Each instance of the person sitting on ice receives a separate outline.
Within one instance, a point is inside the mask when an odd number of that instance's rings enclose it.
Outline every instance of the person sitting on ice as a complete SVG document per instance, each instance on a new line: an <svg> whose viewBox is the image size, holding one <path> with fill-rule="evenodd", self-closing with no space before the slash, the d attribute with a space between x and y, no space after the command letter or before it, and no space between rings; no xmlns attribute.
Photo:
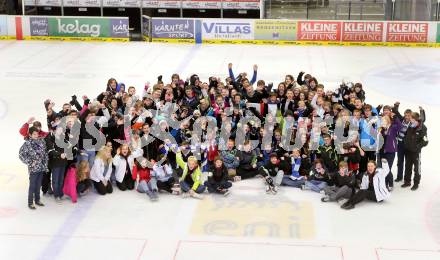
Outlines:
<svg viewBox="0 0 440 260"><path fill-rule="evenodd" d="M333 179L335 184L336 185L324 188L325 196L320 200L323 202L337 201L338 202L344 199L349 200L352 195L356 182L355 177L349 170L348 163L342 160L339 164L339 168L338 172L334 173Z"/></svg>
<svg viewBox="0 0 440 260"><path fill-rule="evenodd" d="M390 197L390 193L387 189L385 179L389 172L389 167L388 163L386 159L382 159L382 168L377 168L376 162L371 160L367 164L367 171L363 176L361 185L360 190L356 193L345 203L340 207L347 210L352 209L359 203L366 199L371 201L380 202L386 200Z"/></svg>
<svg viewBox="0 0 440 260"><path fill-rule="evenodd" d="M228 189L232 187L232 183L228 181L229 177L228 170L224 164L220 156L216 156L214 160L214 164L209 168L209 171L210 175L204 185L205 185L210 193L214 193L221 194L227 197L230 193Z"/></svg>
<svg viewBox="0 0 440 260"><path fill-rule="evenodd" d="M269 194L271 193L275 195L277 193L282 182L286 166L285 165L284 161L279 160L276 153L272 153L271 152L269 161L263 166L262 165L259 169L259 174L263 176L266 186L266 193Z"/></svg>
<svg viewBox="0 0 440 260"><path fill-rule="evenodd" d="M332 185L332 181L329 175L328 171L325 167L323 163L320 159L318 159L314 161L314 166L310 173L310 176L306 177L307 179L306 183L300 188L303 190L311 190L315 192L320 192L324 190L324 188L325 188Z"/></svg>
<svg viewBox="0 0 440 260"><path fill-rule="evenodd" d="M291 159L291 173L290 175L286 175L284 176L282 181L282 185L287 186L298 188L301 188L305 183L305 179L304 177L300 175L300 171L302 160L302 158L299 150L295 148L292 152Z"/></svg>
<svg viewBox="0 0 440 260"><path fill-rule="evenodd" d="M202 183L202 174L197 158L194 156L190 156L187 163L184 162L182 158L182 152L178 149L176 156L176 162L179 167L183 170L182 176L179 181L181 189L183 193L183 197L185 198L189 196L199 199L203 199L202 193L205 191L206 187Z"/></svg>

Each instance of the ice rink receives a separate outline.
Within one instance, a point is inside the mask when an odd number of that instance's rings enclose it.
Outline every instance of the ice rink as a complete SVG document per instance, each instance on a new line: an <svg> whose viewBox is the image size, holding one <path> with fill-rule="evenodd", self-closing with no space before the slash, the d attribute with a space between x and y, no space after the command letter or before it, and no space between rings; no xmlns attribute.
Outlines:
<svg viewBox="0 0 440 260"><path fill-rule="evenodd" d="M0 125L2 141L0 151L0 259L47 259L196 260L266 260L270 259L283 260L436 260L440 259L440 177L438 169L440 124L435 122L440 112L440 50L427 48L262 46L232 45L186 45L131 43L50 42L0 41ZM92 192L74 204L65 198L60 206L52 198L42 197L46 207L31 212L27 207L28 174L25 165L18 160L18 150L24 140L17 131L30 116L34 116L45 125L46 119L43 101L48 98L55 101L57 109L73 95L94 97L105 89L108 78L113 77L129 86L136 86L139 92L146 81L155 82L158 75L162 75L167 83L172 73L178 73L184 78L195 72L205 81L210 76L226 77L228 62L233 62L235 73L245 71L251 73L253 64L259 64L258 78L277 84L288 74L296 75L301 70L314 75L328 88L335 88L343 80L363 83L367 96L367 102L374 105L401 102L401 110L407 108L416 109L420 105L426 109L429 144L422 152L422 178L419 190L414 192L397 185L390 200L380 204L364 202L351 211L342 211L336 203L321 203L319 194L292 188L282 188L277 196L265 194L262 181L257 179L235 183L228 198L208 195L202 201L161 194L159 202L151 203L146 196L133 191L121 193L117 190L111 195L100 197Z"/></svg>

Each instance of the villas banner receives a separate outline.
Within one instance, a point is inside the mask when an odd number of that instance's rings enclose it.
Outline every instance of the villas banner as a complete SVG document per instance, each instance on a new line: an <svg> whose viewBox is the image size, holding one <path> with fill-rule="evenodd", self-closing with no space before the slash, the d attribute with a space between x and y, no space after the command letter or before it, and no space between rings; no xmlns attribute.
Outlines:
<svg viewBox="0 0 440 260"><path fill-rule="evenodd" d="M204 19L200 24L201 28L196 28L201 31L203 40L254 40L254 28L252 20L241 19L213 20L208 19Z"/></svg>
<svg viewBox="0 0 440 260"><path fill-rule="evenodd" d="M92 38L128 38L129 34L128 18L82 18L78 17L74 18L56 17L30 17L30 36L35 36L74 37L81 38L79 37Z"/></svg>
<svg viewBox="0 0 440 260"><path fill-rule="evenodd" d="M331 41L329 42L337 41L341 41L341 22L335 21L298 21L297 38L300 41Z"/></svg>
<svg viewBox="0 0 440 260"><path fill-rule="evenodd" d="M387 22L387 35L386 42L395 42L416 43L424 43L428 42L428 36L429 24L420 22Z"/></svg>
<svg viewBox="0 0 440 260"><path fill-rule="evenodd" d="M383 40L384 26L384 22L343 22L343 30L342 41L347 42L382 42Z"/></svg>

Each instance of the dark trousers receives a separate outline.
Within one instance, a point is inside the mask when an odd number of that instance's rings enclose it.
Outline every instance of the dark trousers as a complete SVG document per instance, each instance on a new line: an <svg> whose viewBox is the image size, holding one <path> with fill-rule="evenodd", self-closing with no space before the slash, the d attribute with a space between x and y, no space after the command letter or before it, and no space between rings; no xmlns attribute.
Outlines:
<svg viewBox="0 0 440 260"><path fill-rule="evenodd" d="M377 202L376 196L374 190L360 190L352 196L349 201L350 204L355 205L366 199L368 200Z"/></svg>
<svg viewBox="0 0 440 260"><path fill-rule="evenodd" d="M365 151L365 156L361 157L360 166L360 172L365 172L367 169L367 165L370 160L376 161L376 152L374 151Z"/></svg>
<svg viewBox="0 0 440 260"><path fill-rule="evenodd" d="M207 187L209 193L219 193L219 190L224 189L228 189L232 187L232 183L228 181L220 182L210 182L206 181L204 185Z"/></svg>
<svg viewBox="0 0 440 260"><path fill-rule="evenodd" d="M394 185L394 181L392 171L391 171L395 157L395 153L381 153L380 157L386 159L388 163L390 170L388 174L385 179L386 186L389 187L393 187Z"/></svg>
<svg viewBox="0 0 440 260"><path fill-rule="evenodd" d="M60 198L64 195L63 193L64 175L65 171L65 167L63 166L59 166L61 167L56 167L52 168L52 186L55 198Z"/></svg>
<svg viewBox="0 0 440 260"><path fill-rule="evenodd" d="M258 173L258 170L256 169L250 169L248 170L240 168L237 168L237 172L236 170L237 175L241 177L241 179L247 179L255 177Z"/></svg>
<svg viewBox="0 0 440 260"><path fill-rule="evenodd" d="M90 188L91 184L90 180L89 179L85 179L87 180L84 180L78 183L76 187L77 191L77 193L81 194L82 193L86 191L86 190Z"/></svg>
<svg viewBox="0 0 440 260"><path fill-rule="evenodd" d="M36 202L40 202L40 190L44 173L42 172L37 172L35 173L30 173L29 176L29 181L28 200L28 205L32 205L34 201Z"/></svg>
<svg viewBox="0 0 440 260"><path fill-rule="evenodd" d="M121 182L116 182L117 187L122 191L126 191L127 189L129 190L133 190L135 185L135 181L133 180L131 175L125 175L123 181Z"/></svg>
<svg viewBox="0 0 440 260"><path fill-rule="evenodd" d="M103 182L97 182L93 181L94 186L98 194L103 195L109 194L113 192L113 188L110 181L108 181L106 187Z"/></svg>
<svg viewBox="0 0 440 260"><path fill-rule="evenodd" d="M405 183L410 184L411 182L413 169L414 167L414 185L419 185L421 177L420 168L420 163L421 165L420 158L420 153L416 152L405 151L405 175L404 177Z"/></svg>
<svg viewBox="0 0 440 260"><path fill-rule="evenodd" d="M403 179L404 168L405 154L404 146L403 142L398 142L397 160L397 179Z"/></svg>
<svg viewBox="0 0 440 260"><path fill-rule="evenodd" d="M164 190L170 193L172 193L172 188L175 183L175 179L171 177L171 178L166 181L157 181L157 186L159 190Z"/></svg>
<svg viewBox="0 0 440 260"><path fill-rule="evenodd" d="M52 193L51 182L51 173L50 171L48 172L43 173L42 185L41 189L44 195L45 194L48 192L51 194Z"/></svg>

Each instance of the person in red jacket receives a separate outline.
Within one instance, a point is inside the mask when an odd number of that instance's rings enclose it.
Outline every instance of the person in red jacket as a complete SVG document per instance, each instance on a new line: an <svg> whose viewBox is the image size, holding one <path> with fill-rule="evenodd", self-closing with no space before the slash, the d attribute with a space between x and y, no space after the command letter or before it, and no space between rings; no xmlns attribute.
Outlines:
<svg viewBox="0 0 440 260"><path fill-rule="evenodd" d="M38 130L38 134L39 138L45 138L48 134L49 133L41 130L42 127L41 122L37 121L36 122L34 117L30 117L27 122L20 128L19 132L26 140L29 136L29 132L28 134L29 127L30 127L32 123L32 126L37 128Z"/></svg>
<svg viewBox="0 0 440 260"><path fill-rule="evenodd" d="M158 199L158 190L156 178L152 177L150 174L150 170L148 167L148 162L146 158L142 158L140 162L137 160L135 160L135 165L133 166L132 175L133 180L138 181L137 190L138 192L147 194L151 201L157 201Z"/></svg>

